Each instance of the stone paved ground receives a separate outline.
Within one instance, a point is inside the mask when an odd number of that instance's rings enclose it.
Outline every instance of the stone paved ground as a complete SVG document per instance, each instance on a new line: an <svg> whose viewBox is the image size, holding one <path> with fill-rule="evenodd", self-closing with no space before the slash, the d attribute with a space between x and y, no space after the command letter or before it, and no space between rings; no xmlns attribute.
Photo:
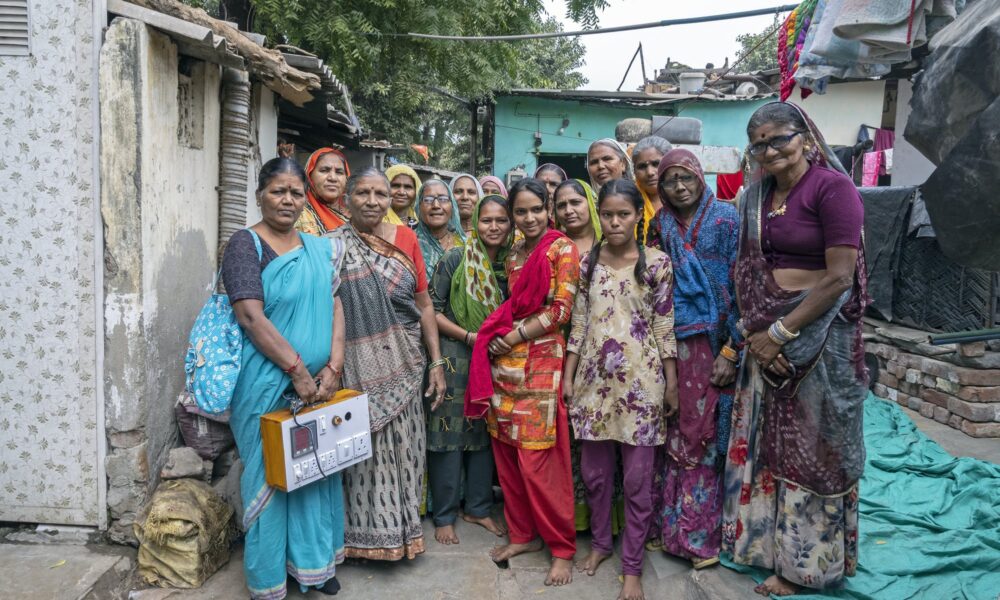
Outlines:
<svg viewBox="0 0 1000 600"><path fill-rule="evenodd" d="M573 584L562 588L548 588L542 584L548 564L547 552L516 557L506 571L496 568L487 553L499 540L481 528L460 522L458 532L463 542L458 546L442 546L433 541L433 527L426 523L427 552L415 560L393 564L375 563L342 565L337 574L344 587L340 597L355 600L463 600L520 600L524 599L615 600L620 586L620 564L616 556L605 563L593 578L578 574ZM243 581L241 548L236 550L228 564L199 590L140 589L127 577L136 556L133 548L87 545L90 536L66 527L58 535L0 528L0 599L53 600L117 600L128 597L132 600L211 600L246 599L248 595ZM695 573L685 561L670 558L660 553L648 553L643 581L649 600L759 600L750 579L719 566ZM954 456L969 456L1000 464L1000 440L971 438L956 430L904 409L920 429ZM294 591L289 598L315 600L326 597L314 592L304 596ZM589 549L588 537L578 539L580 557Z"/></svg>
<svg viewBox="0 0 1000 600"><path fill-rule="evenodd" d="M338 578L343 587L340 595L351 600L382 600L409 598L435 600L516 600L539 599L564 600L615 600L620 589L620 560L617 555L604 563L593 578L577 573L572 584L559 588L546 587L543 583L549 560L547 551L524 555L511 559L509 570L498 569L489 558L488 551L499 539L480 528L460 521L458 531L462 543L457 546L443 546L433 541L433 526L428 520L425 524L428 552L414 560L389 564L384 563L348 564L338 568ZM749 578L719 567L695 573L686 561L670 559L661 553L648 553L643 580L648 599L654 600L760 600L752 591L753 583ZM132 595L132 600L203 600L248 598L242 574L242 553L235 553L228 565L202 588L194 591L146 590ZM326 597L315 592L304 595L295 592L288 598L315 600ZM578 539L578 556L584 556L589 549L589 537Z"/></svg>

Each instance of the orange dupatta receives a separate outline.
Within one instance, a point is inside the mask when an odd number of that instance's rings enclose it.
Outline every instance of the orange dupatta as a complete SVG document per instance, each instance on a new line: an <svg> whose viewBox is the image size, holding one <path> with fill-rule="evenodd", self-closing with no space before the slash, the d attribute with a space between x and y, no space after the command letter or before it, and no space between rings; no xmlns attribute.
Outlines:
<svg viewBox="0 0 1000 600"><path fill-rule="evenodd" d="M325 147L317 150L311 155L307 163L305 171L309 180L309 185L307 189L307 197L310 205L326 230L331 231L345 224L345 220L333 210L323 203L314 193L312 187L311 177L318 161L322 156L332 153L340 157L344 165L346 175L348 178L351 176L349 164L345 155L340 151L329 147Z"/></svg>

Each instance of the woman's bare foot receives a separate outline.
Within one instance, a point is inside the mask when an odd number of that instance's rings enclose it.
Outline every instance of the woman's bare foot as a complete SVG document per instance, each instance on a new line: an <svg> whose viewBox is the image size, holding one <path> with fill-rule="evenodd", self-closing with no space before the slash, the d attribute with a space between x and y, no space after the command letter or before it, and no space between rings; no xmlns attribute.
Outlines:
<svg viewBox="0 0 1000 600"><path fill-rule="evenodd" d="M624 582L622 590L617 600L645 600L644 592L642 588L640 576L632 575L624 575Z"/></svg>
<svg viewBox="0 0 1000 600"><path fill-rule="evenodd" d="M535 552L542 550L543 546L541 539L537 539L528 543L520 544L511 543L493 548L490 554L491 558L494 562L500 562L508 560L513 557L522 553Z"/></svg>
<svg viewBox="0 0 1000 600"><path fill-rule="evenodd" d="M759 594L764 596L768 596L772 594L778 596L790 596L796 594L799 590L798 586L776 575L772 575L762 583L755 587L754 591Z"/></svg>
<svg viewBox="0 0 1000 600"><path fill-rule="evenodd" d="M435 528L435 540L439 543L445 545L456 545L460 543L460 541L456 533L453 525L446 525Z"/></svg>
<svg viewBox="0 0 1000 600"><path fill-rule="evenodd" d="M588 555L582 560L576 563L577 570L582 573L586 573L589 577L595 574L598 567L604 560L608 559L612 555L601 553L592 549Z"/></svg>
<svg viewBox="0 0 1000 600"><path fill-rule="evenodd" d="M483 527L498 537L501 536L506 535L507 531L505 526L502 523L495 520L490 516L482 517L474 517L470 515L463 515L462 519L467 522L479 525Z"/></svg>
<svg viewBox="0 0 1000 600"><path fill-rule="evenodd" d="M570 559L553 558L551 566L544 583L547 586L559 586L566 585L572 582L572 569L573 563Z"/></svg>

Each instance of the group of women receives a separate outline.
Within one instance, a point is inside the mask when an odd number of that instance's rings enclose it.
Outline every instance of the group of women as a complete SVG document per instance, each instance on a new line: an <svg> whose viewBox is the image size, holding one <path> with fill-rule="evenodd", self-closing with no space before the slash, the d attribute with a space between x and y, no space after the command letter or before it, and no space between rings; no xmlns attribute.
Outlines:
<svg viewBox="0 0 1000 600"><path fill-rule="evenodd" d="M496 563L547 546L553 558L545 584L568 585L575 570L592 576L613 551L613 534L621 533L622 599L643 599L641 576L645 549L658 547L703 569L728 553L734 562L774 571L756 590L764 595L835 586L856 570L859 479L864 459L860 420L866 385L859 322L866 303L860 196L805 113L790 103L761 106L748 123L748 154L759 170L735 207L714 197L695 154L649 137L628 150L612 138L593 142L586 157L590 182L569 179L559 166L545 165L507 190L497 177L424 180L403 165L351 174L345 155L329 147L316 151L303 169L290 159L272 159L260 172L257 196L263 220L231 237L223 261L224 284L247 341L230 419L245 466L243 480L246 579L253 598L282 598L291 582L332 594L339 590L334 568L346 557L398 561L424 552L421 510L431 512L438 544L459 544L458 517L509 539L491 552ZM370 401L373 458L288 495L265 484L258 417L283 406L289 389L307 402L323 401L341 387L365 391ZM577 529L592 530L591 550L574 565ZM494 470L503 495L503 520L494 513Z"/></svg>

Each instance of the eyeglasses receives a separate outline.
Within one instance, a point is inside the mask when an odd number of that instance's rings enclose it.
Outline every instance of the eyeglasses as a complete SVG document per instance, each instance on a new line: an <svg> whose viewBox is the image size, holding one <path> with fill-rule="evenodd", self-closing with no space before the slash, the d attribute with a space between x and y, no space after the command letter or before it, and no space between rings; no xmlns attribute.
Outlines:
<svg viewBox="0 0 1000 600"><path fill-rule="evenodd" d="M795 136L805 133L801 131L797 131L791 134L772 137L770 140L755 143L749 146L749 153L754 156L762 155L769 147L773 149L778 150L788 145Z"/></svg>
<svg viewBox="0 0 1000 600"><path fill-rule="evenodd" d="M661 182L661 186L665 188L682 186L688 188L697 178L689 174L668 179L663 179Z"/></svg>
<svg viewBox="0 0 1000 600"><path fill-rule="evenodd" d="M427 205L439 204L442 205L447 205L451 203L451 198L445 194L440 196L426 196L421 198L421 203Z"/></svg>

